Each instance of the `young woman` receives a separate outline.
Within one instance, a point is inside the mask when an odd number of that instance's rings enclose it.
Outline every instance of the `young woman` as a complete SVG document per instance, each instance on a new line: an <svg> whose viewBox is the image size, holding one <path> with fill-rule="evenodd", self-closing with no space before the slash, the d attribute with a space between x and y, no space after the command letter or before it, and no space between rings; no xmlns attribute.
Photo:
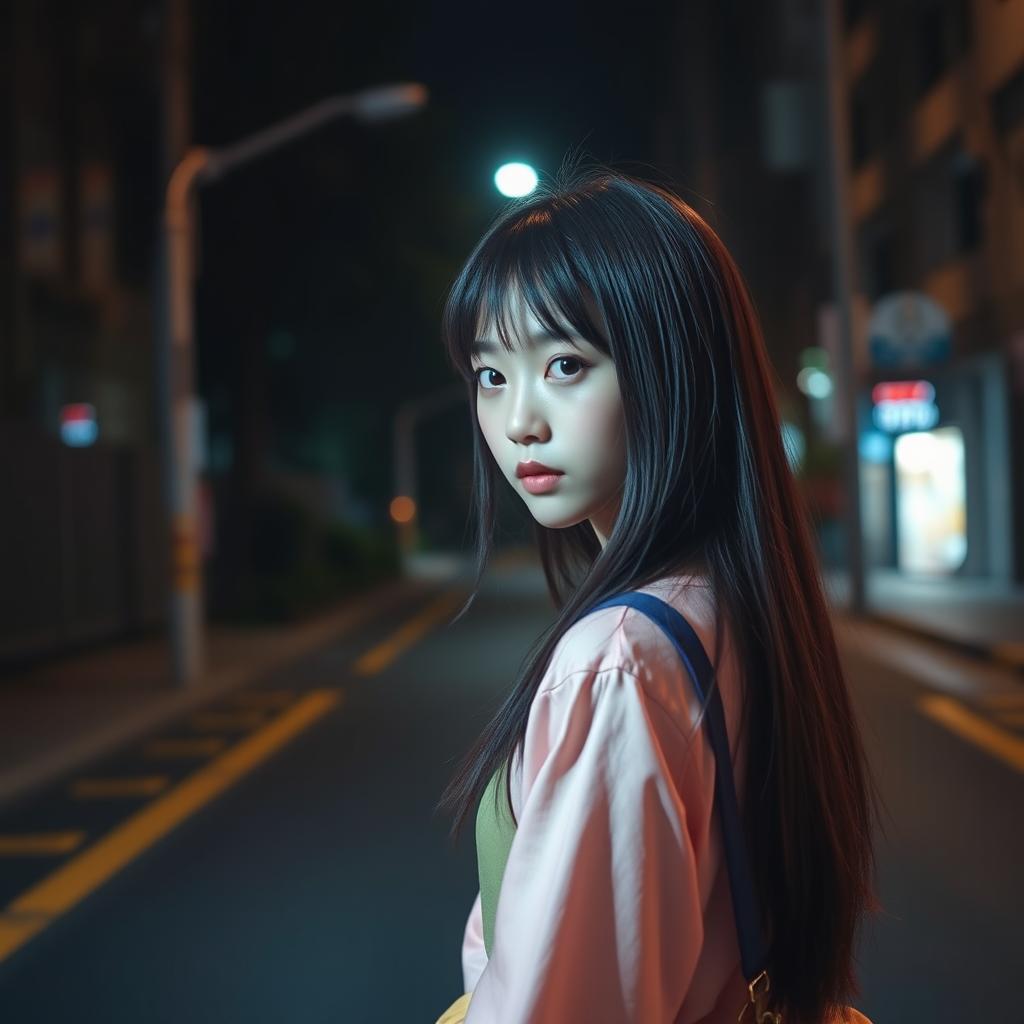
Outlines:
<svg viewBox="0 0 1024 1024"><path fill-rule="evenodd" d="M509 206L478 243L452 286L442 324L448 357L470 386L475 449L479 584L490 552L496 480L502 475L532 513L539 552L557 616L530 652L507 697L447 787L439 805L454 815L453 837L476 808L480 891L468 915L461 954L466 994L441 1019L484 1024L733 1024L748 1000L714 795L716 761L703 724L704 708L675 648L654 622L632 607L587 610L612 595L641 590L671 603L693 626L715 668L756 894L769 945L770 1006L786 1024L821 1024L859 992L853 956L865 913L880 910L873 888L873 828L878 802L841 667L807 518L783 449L771 370L754 307L737 266L714 231L688 204L663 187L603 169L584 173Z"/></svg>

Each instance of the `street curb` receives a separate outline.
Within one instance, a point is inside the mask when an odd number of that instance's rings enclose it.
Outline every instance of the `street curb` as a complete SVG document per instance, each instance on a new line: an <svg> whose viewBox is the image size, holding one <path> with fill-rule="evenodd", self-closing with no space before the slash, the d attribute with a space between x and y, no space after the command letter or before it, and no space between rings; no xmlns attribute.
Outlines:
<svg viewBox="0 0 1024 1024"><path fill-rule="evenodd" d="M1024 676L1024 644L1008 643L993 645L952 637L945 633L931 629L916 622L894 614L868 610L861 615L864 620L895 628L901 631L951 648L967 656L983 660L1011 670Z"/></svg>
<svg viewBox="0 0 1024 1024"><path fill-rule="evenodd" d="M256 663L208 673L192 688L186 691L172 691L154 696L152 703L110 721L108 725L56 750L46 752L0 774L0 809L31 796L60 777L135 741L166 722L203 704L245 687L324 645L339 634L357 626L369 617L414 594L418 587L428 591L443 581L401 577L384 582L367 594L356 594L339 607L313 620L298 625L281 643L275 653Z"/></svg>

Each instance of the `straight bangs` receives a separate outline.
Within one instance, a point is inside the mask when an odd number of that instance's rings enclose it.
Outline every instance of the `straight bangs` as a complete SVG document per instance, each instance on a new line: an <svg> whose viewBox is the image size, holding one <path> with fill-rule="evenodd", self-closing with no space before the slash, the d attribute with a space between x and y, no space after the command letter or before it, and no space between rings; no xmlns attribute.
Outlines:
<svg viewBox="0 0 1024 1024"><path fill-rule="evenodd" d="M518 293L527 307L549 333L577 349L573 335L584 338L606 354L611 354L610 341L592 315L598 309L586 301L595 297L586 280L593 277L578 265L582 258L578 249L570 254L570 243L552 213L533 211L512 224L503 224L499 234L494 227L478 244L451 287L442 319L442 339L449 363L468 382L475 381L471 363L473 341L494 326L500 344L509 353L517 346L511 322L512 295Z"/></svg>

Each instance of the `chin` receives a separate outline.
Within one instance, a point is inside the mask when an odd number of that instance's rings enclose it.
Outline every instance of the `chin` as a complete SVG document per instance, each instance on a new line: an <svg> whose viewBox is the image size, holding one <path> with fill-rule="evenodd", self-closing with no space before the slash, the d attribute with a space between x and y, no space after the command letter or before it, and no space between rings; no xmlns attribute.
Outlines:
<svg viewBox="0 0 1024 1024"><path fill-rule="evenodd" d="M563 513L559 514L551 509L546 515L542 509L531 508L531 512L537 523L549 529L566 529L587 520L588 516L584 513Z"/></svg>

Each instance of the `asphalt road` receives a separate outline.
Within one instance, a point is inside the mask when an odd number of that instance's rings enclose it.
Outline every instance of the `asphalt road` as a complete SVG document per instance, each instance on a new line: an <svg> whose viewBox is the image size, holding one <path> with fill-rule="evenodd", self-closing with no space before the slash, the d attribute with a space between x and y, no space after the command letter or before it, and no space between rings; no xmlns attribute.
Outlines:
<svg viewBox="0 0 1024 1024"><path fill-rule="evenodd" d="M277 673L258 688L227 697L66 780L0 816L2 835L85 835L74 851L0 856L0 894L9 912L27 892L59 899L83 872L46 889L46 881L92 846L119 860L117 870L97 868L70 909L0 960L0 1021L105 1024L400 1022L429 1024L461 991L460 942L476 886L472 822L455 849L447 839L447 821L432 811L458 756L468 747L530 644L553 616L536 570L494 571L470 613L451 630L444 627L443 583L432 593L414 592L394 613ZM879 843L880 891L887 912L866 931L859 960L864 993L856 1003L877 1024L888 1022L1024 1021L1015 981L1021 964L1022 769L921 710L923 698L942 693L1010 735L1023 735L1024 687L1016 680L877 627L859 625L840 633L857 707L890 817ZM95 780L164 779L148 793L105 795ZM148 839L137 841L146 809L152 811ZM165 741L200 740L190 748Z"/></svg>

